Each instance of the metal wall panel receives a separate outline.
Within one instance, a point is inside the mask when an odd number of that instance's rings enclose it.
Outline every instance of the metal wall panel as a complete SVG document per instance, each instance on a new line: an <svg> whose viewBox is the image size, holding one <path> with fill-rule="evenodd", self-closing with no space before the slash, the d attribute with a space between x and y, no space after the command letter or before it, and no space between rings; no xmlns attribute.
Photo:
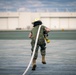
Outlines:
<svg viewBox="0 0 76 75"><path fill-rule="evenodd" d="M51 29L59 29L59 18L51 18Z"/></svg>
<svg viewBox="0 0 76 75"><path fill-rule="evenodd" d="M60 18L59 23L60 21L60 29L68 29L68 25L69 21L68 23L68 18Z"/></svg>
<svg viewBox="0 0 76 75"><path fill-rule="evenodd" d="M43 25L44 25L52 29L56 30L60 29L59 30L65 29L64 30L72 29L76 29L76 18L72 18L71 16L71 18L65 17L55 18L51 17L53 18L49 17L42 17L41 19L43 23Z"/></svg>
<svg viewBox="0 0 76 75"><path fill-rule="evenodd" d="M3 17L4 18L0 18L0 30L6 30L8 27L7 22L7 18Z"/></svg>
<svg viewBox="0 0 76 75"><path fill-rule="evenodd" d="M49 27L51 27L50 18L41 18L41 20L44 26L51 28Z"/></svg>
<svg viewBox="0 0 76 75"><path fill-rule="evenodd" d="M69 29L76 29L76 18L69 18Z"/></svg>
<svg viewBox="0 0 76 75"><path fill-rule="evenodd" d="M17 27L18 29L19 24L18 26L19 22L18 24L18 18L8 18L8 29L14 29L14 31Z"/></svg>

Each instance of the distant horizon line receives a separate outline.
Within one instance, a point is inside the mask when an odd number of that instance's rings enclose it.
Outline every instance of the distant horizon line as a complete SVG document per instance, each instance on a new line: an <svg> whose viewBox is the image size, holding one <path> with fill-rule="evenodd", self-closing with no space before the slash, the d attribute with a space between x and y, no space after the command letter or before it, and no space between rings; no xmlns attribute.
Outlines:
<svg viewBox="0 0 76 75"><path fill-rule="evenodd" d="M76 12L76 8L52 8L48 9L18 9L20 10L16 9L0 9L0 12Z"/></svg>

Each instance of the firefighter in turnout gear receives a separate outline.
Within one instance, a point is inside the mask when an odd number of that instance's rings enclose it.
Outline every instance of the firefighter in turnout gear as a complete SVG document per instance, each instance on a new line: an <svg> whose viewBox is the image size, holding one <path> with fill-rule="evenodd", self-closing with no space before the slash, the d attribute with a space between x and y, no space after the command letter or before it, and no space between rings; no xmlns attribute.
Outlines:
<svg viewBox="0 0 76 75"><path fill-rule="evenodd" d="M34 57L32 63L32 70L35 70L36 68L36 60L38 56L38 50L40 46L40 50L42 57L42 63L45 64L46 64L45 56L46 54L46 44L45 39L46 35L44 35L46 30L47 33L48 31L49 33L50 29L44 26L43 27L42 22L41 20L36 20L31 24L33 24L33 28L29 34L29 38L31 38L31 48L32 46L31 51L33 52L34 47L37 33L39 26L40 25L42 25L41 27L38 40L36 48Z"/></svg>

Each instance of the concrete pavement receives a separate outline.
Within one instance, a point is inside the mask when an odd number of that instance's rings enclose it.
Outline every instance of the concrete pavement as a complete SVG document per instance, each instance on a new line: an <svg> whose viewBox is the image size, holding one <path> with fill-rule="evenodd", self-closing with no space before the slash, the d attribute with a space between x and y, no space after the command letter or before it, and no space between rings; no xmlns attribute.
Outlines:
<svg viewBox="0 0 76 75"><path fill-rule="evenodd" d="M51 40L51 43L47 44L46 56L46 60L47 64L45 65L44 66L41 62L41 59L40 50L39 53L37 61L37 66L36 71L32 71L31 68L32 68L31 66L26 75L76 75L76 40ZM22 75L26 68L30 60L31 56L31 52L30 48L31 50L30 40L0 40L0 75Z"/></svg>

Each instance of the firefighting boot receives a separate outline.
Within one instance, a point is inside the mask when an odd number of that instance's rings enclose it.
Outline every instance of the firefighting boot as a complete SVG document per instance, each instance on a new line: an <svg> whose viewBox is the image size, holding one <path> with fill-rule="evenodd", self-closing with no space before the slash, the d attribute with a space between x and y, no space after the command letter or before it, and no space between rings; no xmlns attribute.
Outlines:
<svg viewBox="0 0 76 75"><path fill-rule="evenodd" d="M36 68L36 59L33 59L32 64L32 70L34 71Z"/></svg>
<svg viewBox="0 0 76 75"><path fill-rule="evenodd" d="M45 64L46 64L45 57L46 56L42 56L42 63Z"/></svg>

